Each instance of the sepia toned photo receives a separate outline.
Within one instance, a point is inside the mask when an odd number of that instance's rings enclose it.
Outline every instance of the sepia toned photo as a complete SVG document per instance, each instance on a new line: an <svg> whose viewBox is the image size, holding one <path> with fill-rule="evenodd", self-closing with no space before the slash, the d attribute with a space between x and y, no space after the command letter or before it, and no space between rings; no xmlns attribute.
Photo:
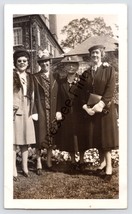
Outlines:
<svg viewBox="0 0 132 214"><path fill-rule="evenodd" d="M126 5L121 4L109 5L82 5L46 5L24 5L5 5L5 143L4 154L5 160L4 164L5 170L4 176L5 185L4 189L5 195L5 208L50 209L101 209L127 208L127 124L126 122L127 108L127 14Z"/></svg>

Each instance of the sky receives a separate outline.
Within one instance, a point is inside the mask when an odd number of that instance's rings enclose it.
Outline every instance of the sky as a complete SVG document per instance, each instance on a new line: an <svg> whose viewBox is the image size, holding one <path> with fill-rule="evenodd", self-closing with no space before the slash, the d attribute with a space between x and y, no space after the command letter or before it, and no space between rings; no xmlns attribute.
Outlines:
<svg viewBox="0 0 132 214"><path fill-rule="evenodd" d="M107 26L111 26L113 31L114 35L117 35L117 31L115 27L115 25L116 23L119 27L118 20L118 16L116 15L103 15L105 14L101 15L102 14L96 15L98 14L94 15L82 14L83 15L79 14L73 14L75 15L67 14L62 14L64 15L60 14L61 15L57 14L57 32L59 44L63 38L64 40L64 35L62 34L61 33L62 28L66 25L71 21L74 19L79 19L85 17L83 18L88 18L89 20L93 20L95 18L100 17L104 18L104 20Z"/></svg>

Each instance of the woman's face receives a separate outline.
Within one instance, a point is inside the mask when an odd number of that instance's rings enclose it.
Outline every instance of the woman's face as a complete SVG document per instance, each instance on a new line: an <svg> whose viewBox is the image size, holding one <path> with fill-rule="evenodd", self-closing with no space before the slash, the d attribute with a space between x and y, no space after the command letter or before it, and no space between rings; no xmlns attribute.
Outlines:
<svg viewBox="0 0 132 214"><path fill-rule="evenodd" d="M43 61L39 63L40 66L43 71L48 72L50 69L50 61L49 60L47 61Z"/></svg>
<svg viewBox="0 0 132 214"><path fill-rule="evenodd" d="M17 68L20 72L24 72L27 68L29 64L28 61L28 59L24 56L22 56L18 58L16 62L16 66Z"/></svg>
<svg viewBox="0 0 132 214"><path fill-rule="evenodd" d="M101 53L100 49L96 49L91 52L91 57L92 61L96 64L100 62L101 60Z"/></svg>
<svg viewBox="0 0 132 214"><path fill-rule="evenodd" d="M71 63L68 62L65 66L65 68L69 74L75 74L77 71L79 66L78 63L70 62Z"/></svg>

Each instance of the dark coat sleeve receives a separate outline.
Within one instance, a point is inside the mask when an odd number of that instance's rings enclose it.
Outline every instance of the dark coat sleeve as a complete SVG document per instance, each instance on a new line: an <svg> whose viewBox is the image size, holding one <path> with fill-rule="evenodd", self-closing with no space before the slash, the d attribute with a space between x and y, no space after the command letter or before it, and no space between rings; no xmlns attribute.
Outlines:
<svg viewBox="0 0 132 214"><path fill-rule="evenodd" d="M58 90L57 95L57 99L56 112L61 112L61 107L62 103L61 105L62 100L61 89L61 81L59 80L57 80L58 84Z"/></svg>
<svg viewBox="0 0 132 214"><path fill-rule="evenodd" d="M114 68L110 66L109 68L108 66L107 77L107 81L104 93L102 97L102 100L105 104L106 105L110 102L111 102L112 99L114 94L115 84L115 72Z"/></svg>
<svg viewBox="0 0 132 214"><path fill-rule="evenodd" d="M81 106L84 106L82 105L87 104L89 96L89 87L87 83L87 79L89 74L88 70L84 71L84 73L80 76L80 80L79 84L80 88L80 94L79 92Z"/></svg>

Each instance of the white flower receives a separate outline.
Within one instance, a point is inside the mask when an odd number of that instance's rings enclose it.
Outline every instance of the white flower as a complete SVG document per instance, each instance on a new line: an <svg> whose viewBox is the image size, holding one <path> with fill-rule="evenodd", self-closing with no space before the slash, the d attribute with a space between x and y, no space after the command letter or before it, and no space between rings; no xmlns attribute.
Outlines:
<svg viewBox="0 0 132 214"><path fill-rule="evenodd" d="M49 57L50 54L48 50L46 49L42 50L40 50L38 51L38 55L41 59L42 56Z"/></svg>
<svg viewBox="0 0 132 214"><path fill-rule="evenodd" d="M105 67L109 67L111 65L107 62L104 62L103 65Z"/></svg>

